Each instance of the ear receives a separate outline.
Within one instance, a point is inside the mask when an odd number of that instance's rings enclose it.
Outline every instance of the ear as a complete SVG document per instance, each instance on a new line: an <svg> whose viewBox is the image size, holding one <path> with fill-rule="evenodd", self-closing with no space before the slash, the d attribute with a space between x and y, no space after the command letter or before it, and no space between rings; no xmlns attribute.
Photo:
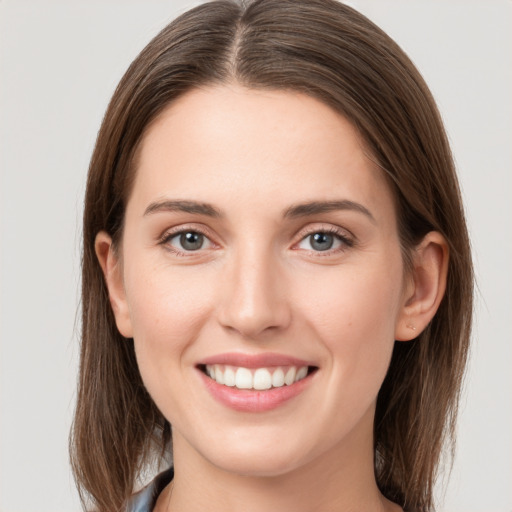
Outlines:
<svg viewBox="0 0 512 512"><path fill-rule="evenodd" d="M107 288L109 293L109 297L115 318L117 327L119 331L124 337L129 338L133 337L133 333L130 315L124 286L122 270L122 265L116 252L113 246L111 237L106 232L102 231L97 234L95 241L95 252L103 272Z"/></svg>
<svg viewBox="0 0 512 512"><path fill-rule="evenodd" d="M395 332L395 339L399 341L408 341L417 337L425 328L435 315L445 293L449 258L449 252L448 245L444 237L438 232L428 232L421 243L414 249L412 256L412 273L408 278L408 282L405 287L402 309L398 317Z"/></svg>

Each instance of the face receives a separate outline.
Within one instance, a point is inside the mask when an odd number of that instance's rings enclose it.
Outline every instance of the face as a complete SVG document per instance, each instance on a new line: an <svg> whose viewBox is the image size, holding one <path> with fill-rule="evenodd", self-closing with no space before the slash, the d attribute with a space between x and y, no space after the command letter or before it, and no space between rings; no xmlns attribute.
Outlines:
<svg viewBox="0 0 512 512"><path fill-rule="evenodd" d="M279 475L319 461L373 452L372 433L376 397L387 370L407 294L392 194L381 171L368 159L356 130L343 117L311 97L292 92L252 90L233 85L206 88L190 92L168 107L150 127L140 148L136 179L128 202L116 284L109 286L117 322L122 335L134 338L137 360L144 383L160 410L172 425L175 449L225 470L248 475Z"/></svg>

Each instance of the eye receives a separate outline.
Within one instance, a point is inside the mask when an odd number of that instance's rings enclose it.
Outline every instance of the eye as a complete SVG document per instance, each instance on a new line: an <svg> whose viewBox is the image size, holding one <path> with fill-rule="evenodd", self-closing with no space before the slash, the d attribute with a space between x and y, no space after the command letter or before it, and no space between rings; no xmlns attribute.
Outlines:
<svg viewBox="0 0 512 512"><path fill-rule="evenodd" d="M183 231L166 236L162 242L168 245L175 251L179 253L182 252L192 252L210 248L212 245L211 241L203 234L197 231L187 230L188 231Z"/></svg>
<svg viewBox="0 0 512 512"><path fill-rule="evenodd" d="M334 251L343 247L347 247L352 246L352 242L342 235L336 232L324 231L320 231L320 230L309 234L300 241L297 247L304 250L319 252Z"/></svg>

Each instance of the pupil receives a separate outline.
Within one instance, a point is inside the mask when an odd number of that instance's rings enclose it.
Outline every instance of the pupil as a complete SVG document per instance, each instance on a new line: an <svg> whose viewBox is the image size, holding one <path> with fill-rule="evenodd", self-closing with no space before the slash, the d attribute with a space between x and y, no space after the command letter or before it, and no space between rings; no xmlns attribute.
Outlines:
<svg viewBox="0 0 512 512"><path fill-rule="evenodd" d="M187 250L196 250L200 249L203 243L203 235L199 233L193 232L189 232L181 234L180 239L180 243L183 248Z"/></svg>
<svg viewBox="0 0 512 512"><path fill-rule="evenodd" d="M311 236L311 245L315 250L322 251L329 250L332 246L334 241L333 236L325 233L316 233Z"/></svg>

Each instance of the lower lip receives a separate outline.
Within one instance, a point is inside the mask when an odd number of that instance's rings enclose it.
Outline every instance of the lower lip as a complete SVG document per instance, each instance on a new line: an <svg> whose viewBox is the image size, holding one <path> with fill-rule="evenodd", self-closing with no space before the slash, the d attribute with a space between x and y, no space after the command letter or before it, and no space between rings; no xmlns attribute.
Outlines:
<svg viewBox="0 0 512 512"><path fill-rule="evenodd" d="M215 381L207 376L200 370L198 370L208 390L217 401L237 411L246 412L263 412L275 409L301 393L310 383L312 375L310 374L306 377L288 386L287 385L280 387L262 391L256 390L244 390L219 384Z"/></svg>

